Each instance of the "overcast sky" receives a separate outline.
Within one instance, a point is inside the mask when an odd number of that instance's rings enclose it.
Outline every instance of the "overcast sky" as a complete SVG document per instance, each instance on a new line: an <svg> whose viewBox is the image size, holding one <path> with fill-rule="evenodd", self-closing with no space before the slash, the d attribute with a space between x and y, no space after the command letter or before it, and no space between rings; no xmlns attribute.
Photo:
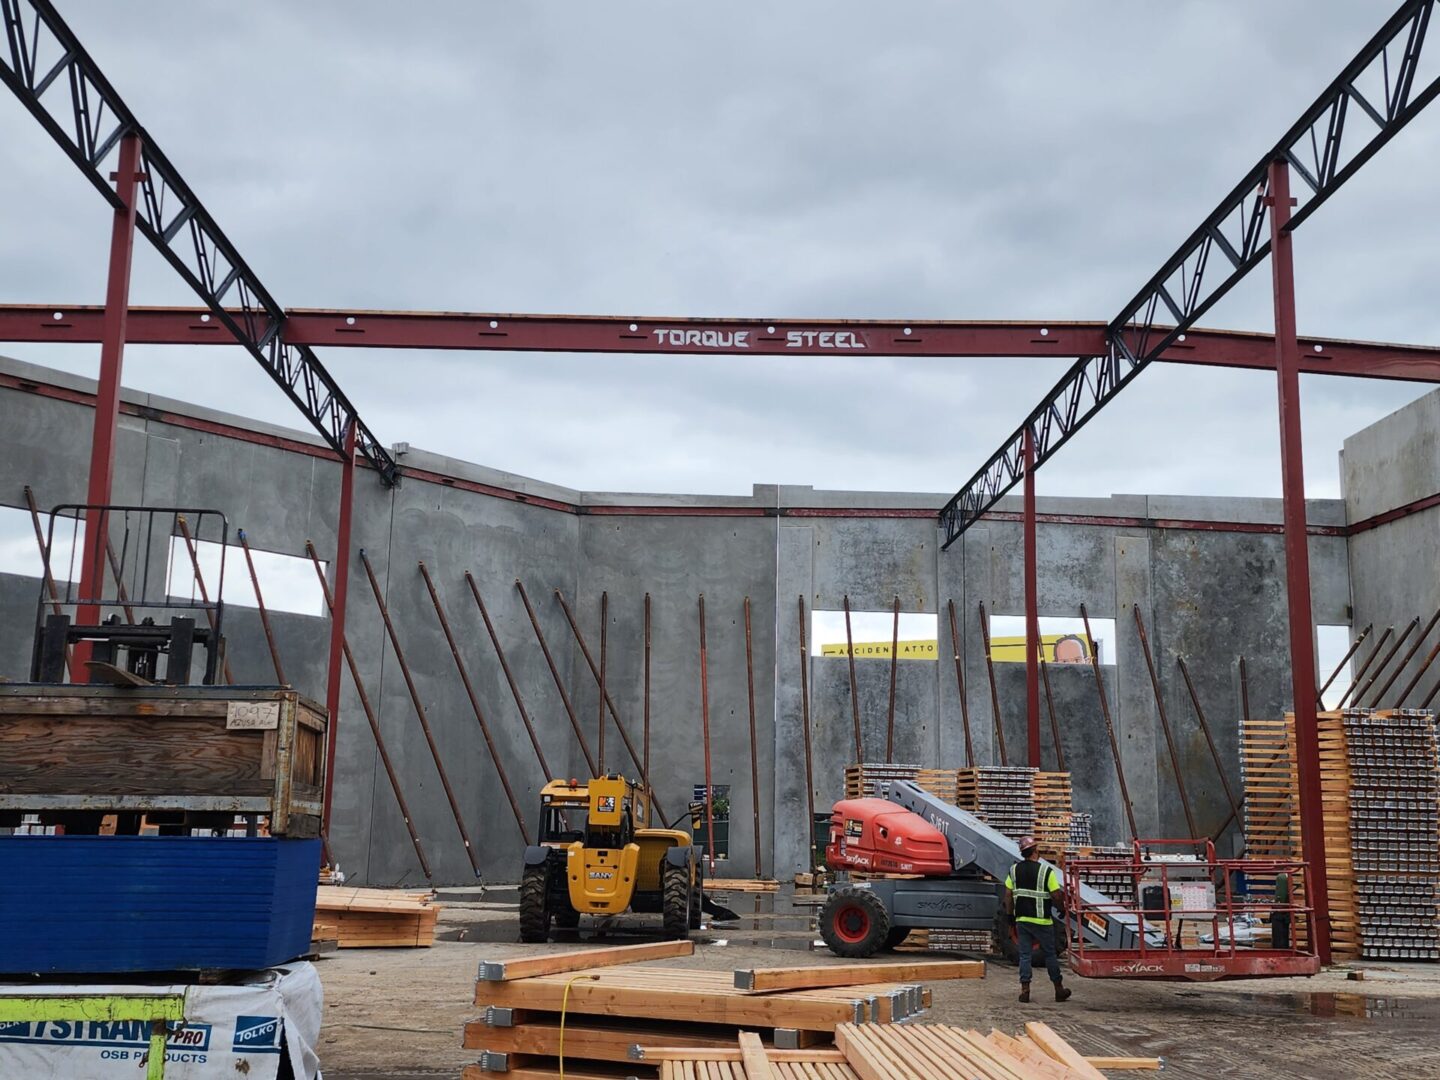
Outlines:
<svg viewBox="0 0 1440 1080"><path fill-rule="evenodd" d="M947 319L1110 319L1349 60L1395 5L1337 0L1131 0L1101 4L940 2L632 3L313 3L71 0L60 5L73 29L272 292L284 306L565 313ZM326 350L321 354L378 436L579 488L748 494L753 482L951 492L967 479L1063 371L1063 361L576 356ZM1423 343L1440 341L1440 249L1432 216L1440 143L1440 109L1423 115L1296 233L1300 328L1304 334ZM1279 494L1274 378L1259 374L1154 367L1040 473L1041 494L1176 493ZM9 302L100 303L109 209L16 101L0 96L0 297ZM253 362L237 349L128 349L126 384L294 426L304 423ZM1425 392L1419 385L1308 378L1303 385L1309 494L1338 495L1336 455L1343 437ZM1206 316L1209 326L1270 330L1268 265ZM136 304L192 302L185 286L141 240L132 295ZM99 351L0 344L0 352L93 374Z"/></svg>

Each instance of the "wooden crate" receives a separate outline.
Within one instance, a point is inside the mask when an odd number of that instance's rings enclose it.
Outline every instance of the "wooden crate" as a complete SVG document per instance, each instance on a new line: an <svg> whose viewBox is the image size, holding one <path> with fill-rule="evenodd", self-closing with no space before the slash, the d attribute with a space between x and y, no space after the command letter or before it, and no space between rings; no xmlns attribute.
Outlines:
<svg viewBox="0 0 1440 1080"><path fill-rule="evenodd" d="M0 686L0 820L23 812L148 813L172 812L267 815L270 835L309 838L319 836L324 777L325 714L322 708L291 689L193 686L123 689L105 686L16 684Z"/></svg>

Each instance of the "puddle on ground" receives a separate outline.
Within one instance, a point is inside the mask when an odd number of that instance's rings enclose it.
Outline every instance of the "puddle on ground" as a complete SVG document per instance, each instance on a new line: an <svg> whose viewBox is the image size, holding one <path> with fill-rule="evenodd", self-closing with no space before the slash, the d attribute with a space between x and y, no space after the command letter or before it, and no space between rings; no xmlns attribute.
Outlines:
<svg viewBox="0 0 1440 1080"><path fill-rule="evenodd" d="M1193 999L1208 999L1219 1005L1223 1003L1235 1006L1235 1012L1252 1014L1260 1010L1284 1013L1297 1013L1322 1018L1433 1023L1440 1019L1440 998L1404 997L1325 991L1268 993L1255 992L1239 993L1221 993L1193 990L1178 990L1175 996Z"/></svg>

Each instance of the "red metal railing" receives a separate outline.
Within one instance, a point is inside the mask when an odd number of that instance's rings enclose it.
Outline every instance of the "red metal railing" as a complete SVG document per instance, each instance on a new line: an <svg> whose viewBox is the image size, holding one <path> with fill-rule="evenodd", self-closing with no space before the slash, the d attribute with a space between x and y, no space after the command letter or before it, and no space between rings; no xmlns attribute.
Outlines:
<svg viewBox="0 0 1440 1080"><path fill-rule="evenodd" d="M1070 967L1079 975L1095 977L1136 977L1206 981L1236 977L1315 975L1321 964L1313 951L1299 946L1302 928L1309 939L1313 912L1308 900L1307 867L1303 861L1282 859L1219 859L1209 839L1136 839L1129 857L1082 857L1065 861L1068 922L1071 930ZM1133 949L1110 949L1088 944L1078 928L1086 923L1118 916L1136 920L1143 928ZM1129 881L1122 896L1086 900L1079 885L1098 876ZM1172 886L1195 885L1202 896L1199 903L1177 904ZM1253 882L1280 883L1282 876L1288 887L1272 894L1248 891Z"/></svg>

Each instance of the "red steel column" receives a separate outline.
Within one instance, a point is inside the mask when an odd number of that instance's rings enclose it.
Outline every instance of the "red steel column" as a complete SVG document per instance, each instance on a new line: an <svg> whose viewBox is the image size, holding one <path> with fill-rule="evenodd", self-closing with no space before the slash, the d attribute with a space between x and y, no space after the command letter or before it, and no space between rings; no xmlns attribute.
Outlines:
<svg viewBox="0 0 1440 1080"><path fill-rule="evenodd" d="M1300 352L1297 334L1292 239L1285 227L1292 215L1288 163L1277 158L1270 166L1270 209L1281 457L1285 554L1293 699L1295 716L1302 845L1308 867L1313 945L1322 965L1331 960L1328 896L1316 702L1316 682L1303 463L1299 378Z"/></svg>
<svg viewBox="0 0 1440 1080"><path fill-rule="evenodd" d="M140 160L140 137L132 131L121 138L117 168L113 176L122 206L114 210L98 383L96 391L90 466L86 502L91 505L110 504L114 464L137 203L136 193ZM104 591L104 566L107 525L101 512L88 515L78 595L82 601L99 600ZM100 620L99 606L83 602L76 611L76 624L97 624ZM72 680L90 656L89 643L78 644L72 666Z"/></svg>
<svg viewBox="0 0 1440 1080"><path fill-rule="evenodd" d="M324 793L322 819L322 835L328 843L334 787L340 693L351 542L355 464L356 427L353 418L345 431L337 532L337 543L334 564L334 590L326 701L328 719Z"/></svg>
<svg viewBox="0 0 1440 1080"><path fill-rule="evenodd" d="M1038 617L1036 513L1035 490L1035 451L1033 431L1027 423L1023 440L1024 464L1024 524L1024 569L1028 754L1030 767L1041 769L1040 699L1038 659L1040 644Z"/></svg>

